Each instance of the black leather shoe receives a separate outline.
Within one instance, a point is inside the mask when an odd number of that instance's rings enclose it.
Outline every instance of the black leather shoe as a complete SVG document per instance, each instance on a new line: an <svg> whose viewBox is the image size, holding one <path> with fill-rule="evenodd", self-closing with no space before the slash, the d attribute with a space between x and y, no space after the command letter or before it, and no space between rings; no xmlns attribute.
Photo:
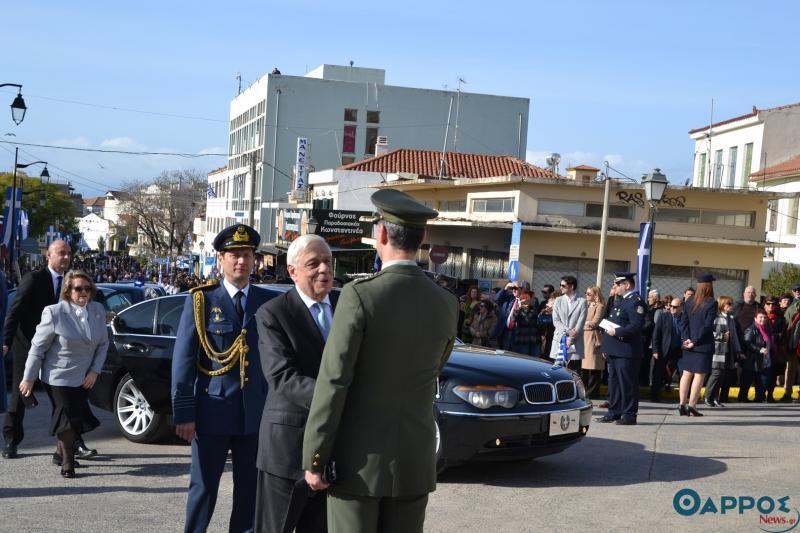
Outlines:
<svg viewBox="0 0 800 533"><path fill-rule="evenodd" d="M75 457L82 459L89 459L94 457L98 455L97 450L88 448L83 441L76 441L75 450Z"/></svg>
<svg viewBox="0 0 800 533"><path fill-rule="evenodd" d="M687 405L686 408L688 412L689 416L699 417L704 416L704 415L695 408Z"/></svg>
<svg viewBox="0 0 800 533"><path fill-rule="evenodd" d="M7 459L12 459L18 456L17 446L12 444L7 444L2 452L2 456Z"/></svg>
<svg viewBox="0 0 800 533"><path fill-rule="evenodd" d="M607 415L605 415L605 416L594 419L598 422L605 423L609 423L614 422L620 420L619 418Z"/></svg>
<svg viewBox="0 0 800 533"><path fill-rule="evenodd" d="M61 472L61 476L65 478L71 479L76 477L76 474L74 468L67 470L62 469Z"/></svg>
<svg viewBox="0 0 800 533"><path fill-rule="evenodd" d="M686 405L680 404L679 407L679 412L680 416L688 416L689 414Z"/></svg>
<svg viewBox="0 0 800 533"><path fill-rule="evenodd" d="M636 425L637 423L636 419L630 418L622 418L616 421L616 425Z"/></svg>

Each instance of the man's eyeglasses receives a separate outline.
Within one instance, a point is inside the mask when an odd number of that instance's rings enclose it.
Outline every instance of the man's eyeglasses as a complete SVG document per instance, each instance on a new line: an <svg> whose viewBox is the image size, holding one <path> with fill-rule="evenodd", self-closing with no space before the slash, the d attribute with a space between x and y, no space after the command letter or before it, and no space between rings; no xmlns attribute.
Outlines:
<svg viewBox="0 0 800 533"><path fill-rule="evenodd" d="M88 286L74 286L70 289L75 292L83 292L87 293L91 292L91 288Z"/></svg>
<svg viewBox="0 0 800 533"><path fill-rule="evenodd" d="M560 284L561 289L562 288L565 288L569 286L570 285L564 284Z"/></svg>
<svg viewBox="0 0 800 533"><path fill-rule="evenodd" d="M681 305L670 305L671 308L675 309L679 309L683 306Z"/></svg>

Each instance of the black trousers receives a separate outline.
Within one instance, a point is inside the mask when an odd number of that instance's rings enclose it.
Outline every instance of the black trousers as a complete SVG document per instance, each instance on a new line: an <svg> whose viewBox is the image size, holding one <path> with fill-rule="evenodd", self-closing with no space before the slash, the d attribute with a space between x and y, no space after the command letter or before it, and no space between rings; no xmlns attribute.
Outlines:
<svg viewBox="0 0 800 533"><path fill-rule="evenodd" d="M671 361L676 361L681 355L681 347L672 347L667 354L659 354L659 359L652 359L652 383L650 391L651 400L655 400L659 399L661 391L664 387L667 380L667 364Z"/></svg>
<svg viewBox="0 0 800 533"><path fill-rule="evenodd" d="M581 372L581 377L586 389L587 399L599 399L600 397L599 392L603 370L582 369Z"/></svg>
<svg viewBox="0 0 800 533"><path fill-rule="evenodd" d="M24 370L28 352L30 348L30 343L19 332L15 337L12 349L12 379L8 409L4 418L3 433L5 443L18 446L24 438L24 432L23 423L26 409L21 397L19 386L24 374Z"/></svg>
<svg viewBox="0 0 800 533"><path fill-rule="evenodd" d="M286 520L292 498L292 493L295 487L295 480L281 477L259 470L256 491L256 503L254 529L255 533L279 533L296 531L296 533L325 533L327 529L326 504L327 492L314 492L308 499L296 524L288 524Z"/></svg>
<svg viewBox="0 0 800 533"><path fill-rule="evenodd" d="M609 398L609 404L608 415L617 418L624 418L628 420L635 420L638 412L639 388L638 380L641 362L641 357L625 358L608 354L608 366L609 378L608 382Z"/></svg>

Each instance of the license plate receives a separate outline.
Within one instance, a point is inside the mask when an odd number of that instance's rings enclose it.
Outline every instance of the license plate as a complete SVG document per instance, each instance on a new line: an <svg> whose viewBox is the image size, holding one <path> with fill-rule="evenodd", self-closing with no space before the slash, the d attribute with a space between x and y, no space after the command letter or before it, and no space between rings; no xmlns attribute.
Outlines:
<svg viewBox="0 0 800 533"><path fill-rule="evenodd" d="M549 435L554 436L579 432L580 422L580 411L577 410L550 414Z"/></svg>

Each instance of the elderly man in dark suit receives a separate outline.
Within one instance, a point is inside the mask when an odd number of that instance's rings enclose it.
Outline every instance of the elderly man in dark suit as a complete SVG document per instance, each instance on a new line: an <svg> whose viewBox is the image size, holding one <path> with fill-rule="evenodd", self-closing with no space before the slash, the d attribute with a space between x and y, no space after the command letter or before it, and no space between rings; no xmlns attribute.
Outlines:
<svg viewBox="0 0 800 533"><path fill-rule="evenodd" d="M44 268L24 275L18 287L14 301L7 314L3 330L3 355L12 352L13 362L11 396L3 427L5 446L2 455L8 459L17 457L18 447L24 437L23 423L26 410L19 393L19 385L23 377L27 357L36 328L40 322L44 308L58 302L64 276L69 268L72 254L70 246L64 240L55 240L49 246L46 254L48 263ZM88 449L80 437L75 444L75 456L82 459L91 457L97 454L96 450ZM53 462L59 465L62 459L57 452L53 457Z"/></svg>
<svg viewBox="0 0 800 533"><path fill-rule="evenodd" d="M268 383L269 391L261 423L257 464L259 471L255 528L257 532L282 533L296 527L298 533L326 531L325 494L316 494L309 498L299 516L287 518L293 491L309 491L301 484L295 490L295 484L304 477L302 466L302 449L304 430L325 344L332 321L337 294L331 294L333 279L331 250L323 238L316 235L303 235L293 242L287 251L287 270L296 287L263 305L256 316L259 333L259 349L263 371ZM300 498L295 494L295 505Z"/></svg>
<svg viewBox="0 0 800 533"><path fill-rule="evenodd" d="M660 402L660 392L666 382L666 366L668 362L675 362L682 356L682 345L680 329L680 317L683 309L683 301L676 297L670 302L669 313L661 313L654 325L652 343L653 374L650 401L655 402Z"/></svg>

